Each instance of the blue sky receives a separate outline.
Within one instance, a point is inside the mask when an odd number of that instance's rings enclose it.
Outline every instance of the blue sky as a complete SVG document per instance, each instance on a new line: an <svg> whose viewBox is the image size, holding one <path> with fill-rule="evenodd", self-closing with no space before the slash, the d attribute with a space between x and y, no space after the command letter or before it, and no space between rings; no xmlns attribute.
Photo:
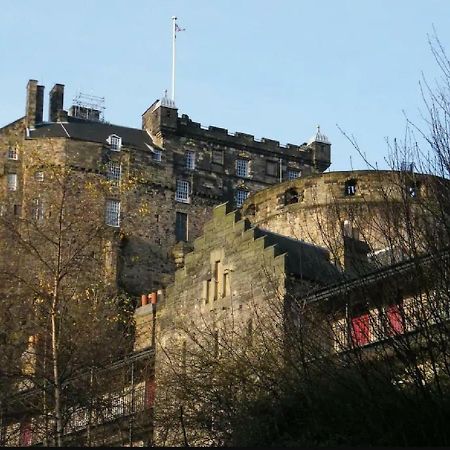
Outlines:
<svg viewBox="0 0 450 450"><path fill-rule="evenodd" d="M79 0L72 2L45 0L1 0L0 17L0 59L2 63L0 90L0 127L23 115L25 107L25 85L33 77L46 86L46 101L53 83L66 84L65 106L67 110L77 91L106 97L105 119L112 123L140 127L142 112L171 85L171 15L178 15L179 25L187 29L177 38L177 104L180 114L184 113L206 126L212 125L278 140L282 143L300 144L308 140L318 123L332 142L332 170L350 170L350 157L354 169L367 167L336 125L354 136L371 161L384 168L387 149L385 138L404 135L405 113L415 121L420 121L421 98L418 84L423 72L431 82L440 75L428 46L427 37L435 27L441 41L450 54L450 0L277 0L127 0Z"/></svg>

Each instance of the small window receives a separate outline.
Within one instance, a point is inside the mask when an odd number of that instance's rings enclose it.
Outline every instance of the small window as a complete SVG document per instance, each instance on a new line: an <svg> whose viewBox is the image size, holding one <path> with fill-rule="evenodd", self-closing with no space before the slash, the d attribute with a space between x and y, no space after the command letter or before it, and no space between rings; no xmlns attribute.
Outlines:
<svg viewBox="0 0 450 450"><path fill-rule="evenodd" d="M17 189L17 174L13 173L7 175L7 187L8 191L16 191Z"/></svg>
<svg viewBox="0 0 450 450"><path fill-rule="evenodd" d="M152 152L152 157L154 161L161 162L162 158L162 154L161 150L157 149L154 149L153 154Z"/></svg>
<svg viewBox="0 0 450 450"><path fill-rule="evenodd" d="M344 220L343 223L343 235L348 237L352 237L352 225L350 221L348 220Z"/></svg>
<svg viewBox="0 0 450 450"><path fill-rule="evenodd" d="M111 161L108 163L107 170L107 176L108 180L112 182L115 186L120 184L121 176L121 163L117 161Z"/></svg>
<svg viewBox="0 0 450 450"><path fill-rule="evenodd" d="M186 213L180 212L176 212L176 223L175 228L176 240L177 242L181 241L185 241L185 243L188 239L188 216Z"/></svg>
<svg viewBox="0 0 450 450"><path fill-rule="evenodd" d="M35 181L39 182L43 182L44 180L44 172L40 171L36 171L34 174L34 177Z"/></svg>
<svg viewBox="0 0 450 450"><path fill-rule="evenodd" d="M345 182L345 195L348 196L352 196L356 194L357 181L353 179Z"/></svg>
<svg viewBox="0 0 450 450"><path fill-rule="evenodd" d="M110 149L114 151L120 151L121 149L122 141L121 137L118 136L113 134L114 135L110 135L107 140L110 145Z"/></svg>
<svg viewBox="0 0 450 450"><path fill-rule="evenodd" d="M10 146L8 149L8 156L7 154L8 159L14 160L18 160L18 151L16 146Z"/></svg>
<svg viewBox="0 0 450 450"><path fill-rule="evenodd" d="M275 177L279 175L278 172L278 162L272 161L267 161L266 164L266 173L267 175Z"/></svg>
<svg viewBox="0 0 450 450"><path fill-rule="evenodd" d="M287 205L297 203L299 202L299 194L297 190L292 188L292 189L287 190L284 195L284 204Z"/></svg>
<svg viewBox="0 0 450 450"><path fill-rule="evenodd" d="M196 156L195 152L191 151L186 151L185 156L185 160L186 168L190 170L194 170L195 169L196 161Z"/></svg>
<svg viewBox="0 0 450 450"><path fill-rule="evenodd" d="M237 159L236 162L236 174L237 176L246 178L249 177L249 160L243 159Z"/></svg>
<svg viewBox="0 0 450 450"><path fill-rule="evenodd" d="M44 207L43 202L41 198L34 198L32 202L32 206L31 213L32 219L36 221L40 221L44 219Z"/></svg>
<svg viewBox="0 0 450 450"><path fill-rule="evenodd" d="M223 150L212 150L212 163L223 165L224 161L224 157Z"/></svg>
<svg viewBox="0 0 450 450"><path fill-rule="evenodd" d="M176 185L176 191L175 200L179 202L186 203L190 203L190 184L188 181L182 180L177 180Z"/></svg>
<svg viewBox="0 0 450 450"><path fill-rule="evenodd" d="M416 198L419 196L420 190L420 183L416 182L411 182L407 187L407 192L408 196L412 198Z"/></svg>
<svg viewBox="0 0 450 450"><path fill-rule="evenodd" d="M21 216L22 209L21 205L15 204L13 207L13 212L15 216Z"/></svg>
<svg viewBox="0 0 450 450"><path fill-rule="evenodd" d="M301 173L299 170L292 169L288 169L287 174L288 180L292 180L296 179L300 177Z"/></svg>
<svg viewBox="0 0 450 450"><path fill-rule="evenodd" d="M235 198L236 204L237 207L241 207L249 195L249 193L247 190L241 189L237 189Z"/></svg>
<svg viewBox="0 0 450 450"><path fill-rule="evenodd" d="M106 224L110 226L117 227L121 226L120 225L120 201L113 199L107 199L106 203L105 220Z"/></svg>

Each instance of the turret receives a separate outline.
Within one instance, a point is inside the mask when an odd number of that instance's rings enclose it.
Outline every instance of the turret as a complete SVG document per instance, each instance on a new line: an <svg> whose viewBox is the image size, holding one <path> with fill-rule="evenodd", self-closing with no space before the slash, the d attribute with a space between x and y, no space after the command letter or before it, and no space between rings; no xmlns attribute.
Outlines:
<svg viewBox="0 0 450 450"><path fill-rule="evenodd" d="M312 151L312 159L313 165L318 171L323 172L330 166L331 162L331 143L326 135L320 131L320 127L321 126L317 125L317 130L315 134L309 139L307 145Z"/></svg>
<svg viewBox="0 0 450 450"><path fill-rule="evenodd" d="M165 134L166 133L175 132L177 128L178 111L173 100L169 99L167 96L167 91L161 100L158 100L146 110L142 116L142 128L146 130L156 142L161 141Z"/></svg>

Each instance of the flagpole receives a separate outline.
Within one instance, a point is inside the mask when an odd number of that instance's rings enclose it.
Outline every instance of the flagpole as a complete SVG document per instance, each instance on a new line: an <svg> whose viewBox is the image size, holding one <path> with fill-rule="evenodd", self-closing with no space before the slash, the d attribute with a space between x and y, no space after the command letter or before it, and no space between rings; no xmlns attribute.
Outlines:
<svg viewBox="0 0 450 450"><path fill-rule="evenodd" d="M176 16L172 16L172 29L173 33L172 40L172 90L171 94L172 98L172 101L175 101L175 72L176 50L176 22L177 18Z"/></svg>

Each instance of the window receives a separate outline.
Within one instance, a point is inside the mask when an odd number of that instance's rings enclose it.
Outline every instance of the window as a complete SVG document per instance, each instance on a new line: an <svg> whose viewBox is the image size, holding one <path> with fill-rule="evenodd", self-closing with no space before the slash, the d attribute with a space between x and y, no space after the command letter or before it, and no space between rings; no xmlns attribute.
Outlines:
<svg viewBox="0 0 450 450"><path fill-rule="evenodd" d="M44 207L43 202L41 198L37 198L32 200L32 207L31 211L32 219L39 221L44 219Z"/></svg>
<svg viewBox="0 0 450 450"><path fill-rule="evenodd" d="M177 180L176 185L176 191L175 200L179 202L186 203L190 203L190 184L188 181L182 180Z"/></svg>
<svg viewBox="0 0 450 450"><path fill-rule="evenodd" d="M223 160L223 150L212 150L212 163L219 164L221 164L222 165L224 161Z"/></svg>
<svg viewBox="0 0 450 450"><path fill-rule="evenodd" d="M117 161L111 161L108 163L107 172L107 176L108 180L112 181L114 185L119 185L121 177L121 163Z"/></svg>
<svg viewBox="0 0 450 450"><path fill-rule="evenodd" d="M118 136L113 134L108 137L107 141L110 145L110 149L114 151L120 151L121 149L122 141L121 137Z"/></svg>
<svg viewBox="0 0 450 450"><path fill-rule="evenodd" d="M249 195L249 193L247 190L241 189L237 189L235 198L237 207L241 207L244 202Z"/></svg>
<svg viewBox="0 0 450 450"><path fill-rule="evenodd" d="M26 447L31 446L32 442L32 428L30 419L26 419L20 423L19 436L19 446L24 447Z"/></svg>
<svg viewBox="0 0 450 450"><path fill-rule="evenodd" d="M36 171L34 174L34 177L35 181L42 182L44 179L44 172L40 171Z"/></svg>
<svg viewBox="0 0 450 450"><path fill-rule="evenodd" d="M407 186L407 193L409 197L414 198L418 197L420 190L420 184L417 182L413 182Z"/></svg>
<svg viewBox="0 0 450 450"><path fill-rule="evenodd" d="M356 180L352 179L345 182L345 195L350 196L352 196L356 194L356 187L357 183Z"/></svg>
<svg viewBox="0 0 450 450"><path fill-rule="evenodd" d="M176 241L187 241L188 239L188 217L186 213L178 212L176 212L176 225L175 227Z"/></svg>
<svg viewBox="0 0 450 450"><path fill-rule="evenodd" d="M359 346L364 345L370 342L370 333L369 314L368 313L355 317L351 318L351 335L352 341L354 345Z"/></svg>
<svg viewBox="0 0 450 450"><path fill-rule="evenodd" d="M224 272L223 277L223 288L222 297L226 297L229 293L230 289L229 282L229 272Z"/></svg>
<svg viewBox="0 0 450 450"><path fill-rule="evenodd" d="M115 227L119 227L120 225L120 201L113 199L108 199L106 202L106 208L105 221L107 225Z"/></svg>
<svg viewBox="0 0 450 450"><path fill-rule="evenodd" d="M155 149L152 154L152 157L154 161L161 162L162 158L162 154L161 150L157 149Z"/></svg>
<svg viewBox="0 0 450 450"><path fill-rule="evenodd" d="M13 173L7 175L7 189L10 191L16 191L17 189L17 174Z"/></svg>
<svg viewBox="0 0 450 450"><path fill-rule="evenodd" d="M299 178L301 174L301 172L297 170L293 169L288 169L287 174L288 180L293 180Z"/></svg>
<svg viewBox="0 0 450 450"><path fill-rule="evenodd" d="M195 168L195 162L196 162L195 158L196 158L195 152L191 151L186 151L185 157L186 159L185 160L186 168L190 170L194 170Z"/></svg>
<svg viewBox="0 0 450 450"><path fill-rule="evenodd" d="M236 162L236 175L240 177L249 177L249 161L244 159L237 159Z"/></svg>
<svg viewBox="0 0 450 450"><path fill-rule="evenodd" d="M266 171L267 175L272 176L278 176L278 162L272 161L267 161L266 164Z"/></svg>
<svg viewBox="0 0 450 450"><path fill-rule="evenodd" d="M299 202L299 194L297 190L293 188L292 188L288 190L287 190L284 195L284 204L287 205L297 203Z"/></svg>
<svg viewBox="0 0 450 450"><path fill-rule="evenodd" d="M402 334L404 331L404 326L403 317L401 312L400 305L396 304L387 307L386 312L387 317L388 321L388 334L393 335Z"/></svg>
<svg viewBox="0 0 450 450"><path fill-rule="evenodd" d="M15 216L20 216L21 214L22 209L21 205L15 204L13 207L13 212Z"/></svg>
<svg viewBox="0 0 450 450"><path fill-rule="evenodd" d="M8 149L8 156L7 154L8 159L14 160L18 160L18 151L16 146L10 146Z"/></svg>

